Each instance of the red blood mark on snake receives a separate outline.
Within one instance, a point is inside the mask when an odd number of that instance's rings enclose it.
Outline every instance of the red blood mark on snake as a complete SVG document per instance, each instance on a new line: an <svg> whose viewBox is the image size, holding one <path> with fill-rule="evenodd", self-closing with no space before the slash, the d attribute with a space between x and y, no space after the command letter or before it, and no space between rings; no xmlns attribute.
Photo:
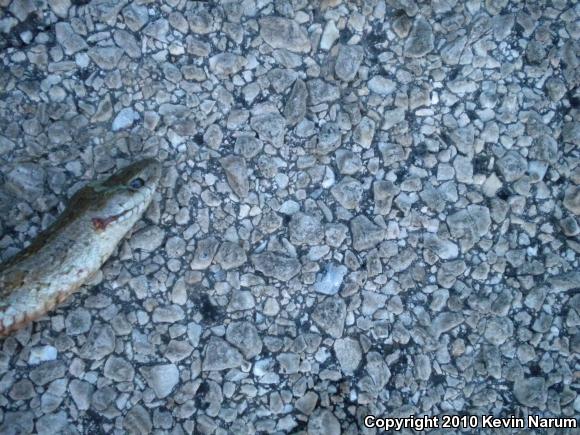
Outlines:
<svg viewBox="0 0 580 435"><path fill-rule="evenodd" d="M117 218L115 217L111 217L107 218L92 218L93 227L97 230L101 231L102 230L106 229L107 226Z"/></svg>
<svg viewBox="0 0 580 435"><path fill-rule="evenodd" d="M130 211L128 210L125 211L119 214L110 216L105 218L96 217L91 219L93 226L95 230L100 231L105 230L108 225L117 220L122 216L128 212Z"/></svg>

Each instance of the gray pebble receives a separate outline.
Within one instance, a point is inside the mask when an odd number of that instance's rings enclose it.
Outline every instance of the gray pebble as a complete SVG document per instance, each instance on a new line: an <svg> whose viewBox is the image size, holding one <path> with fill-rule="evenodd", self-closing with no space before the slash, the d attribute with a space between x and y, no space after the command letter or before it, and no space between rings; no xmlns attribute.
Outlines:
<svg viewBox="0 0 580 435"><path fill-rule="evenodd" d="M564 197L563 204L568 210L577 216L580 216L580 186L575 186L571 185L566 189Z"/></svg>
<svg viewBox="0 0 580 435"><path fill-rule="evenodd" d="M243 361L243 357L241 353L231 345L222 339L214 336L212 336L205 348L202 369L205 371L216 371L240 367Z"/></svg>
<svg viewBox="0 0 580 435"><path fill-rule="evenodd" d="M304 81L298 79L294 84L291 91L286 100L284 108L284 115L288 123L288 125L293 126L300 122L306 116L307 108L308 90Z"/></svg>
<svg viewBox="0 0 580 435"><path fill-rule="evenodd" d="M499 159L497 164L500 172L502 174L506 181L511 182L515 181L521 178L525 173L527 169L527 163L525 159L521 155L521 154L515 151L510 151L500 159Z"/></svg>
<svg viewBox="0 0 580 435"><path fill-rule="evenodd" d="M340 423L333 413L329 410L320 408L311 415L308 421L308 434L317 435L339 435L342 433Z"/></svg>
<svg viewBox="0 0 580 435"><path fill-rule="evenodd" d="M69 386L70 392L75 404L79 410L85 410L89 409L94 388L90 383L77 379L73 379Z"/></svg>
<svg viewBox="0 0 580 435"><path fill-rule="evenodd" d="M314 286L315 291L322 294L333 295L337 293L340 289L345 276L347 272L347 268L342 265L335 266L332 262L325 269L323 273L319 274Z"/></svg>
<svg viewBox="0 0 580 435"><path fill-rule="evenodd" d="M150 415L144 407L140 405L135 405L126 414L123 419L123 427L128 433L133 434L137 434L150 433L152 429L152 424Z"/></svg>
<svg viewBox="0 0 580 435"><path fill-rule="evenodd" d="M117 131L131 127L135 121L139 119L139 114L131 108L124 108L118 113L113 121L112 127L113 131Z"/></svg>
<svg viewBox="0 0 580 435"><path fill-rule="evenodd" d="M241 70L246 64L247 60L242 56L231 53L221 53L214 56L209 59L210 70L214 73L219 75L223 75L227 76L235 74Z"/></svg>
<svg viewBox="0 0 580 435"><path fill-rule="evenodd" d="M349 45L341 45L337 57L335 67L335 73L338 79L348 82L354 80L364 57L364 51L361 46Z"/></svg>
<svg viewBox="0 0 580 435"><path fill-rule="evenodd" d="M362 251L372 248L379 244L386 236L386 231L382 228L375 224L366 217L362 215L359 215L351 220L350 225L352 240L352 245L355 250Z"/></svg>
<svg viewBox="0 0 580 435"><path fill-rule="evenodd" d="M255 268L267 276L272 277L284 282L289 280L300 272L300 262L294 258L271 252L266 252L259 254L255 254L251 256L251 260Z"/></svg>
<svg viewBox="0 0 580 435"><path fill-rule="evenodd" d="M526 406L533 407L543 407L547 398L547 393L544 379L540 377L531 377L529 378L522 378L515 381L513 389L514 395L518 402Z"/></svg>
<svg viewBox="0 0 580 435"><path fill-rule="evenodd" d="M363 187L361 183L352 177L346 176L337 184L330 189L333 196L340 204L340 205L346 209L355 209L358 207L363 195Z"/></svg>
<svg viewBox="0 0 580 435"><path fill-rule="evenodd" d="M304 244L311 245L315 245L321 242L324 234L322 224L319 218L315 216L300 212L293 215L289 225L290 237L291 243L299 245Z"/></svg>
<svg viewBox="0 0 580 435"><path fill-rule="evenodd" d="M75 32L70 24L65 22L60 22L55 25L55 30L56 36L58 43L62 45L67 55L72 55L79 51L84 50L88 48L87 44L83 38Z"/></svg>
<svg viewBox="0 0 580 435"><path fill-rule="evenodd" d="M424 56L434 49L434 37L431 24L421 16L415 18L411 31L405 43L405 49L404 51L406 56L419 58Z"/></svg>
<svg viewBox="0 0 580 435"><path fill-rule="evenodd" d="M240 198L244 198L248 195L249 189L248 171L244 157L228 156L219 160L224 169L229 184L232 189Z"/></svg>
<svg viewBox="0 0 580 435"><path fill-rule="evenodd" d="M235 152L241 154L244 158L249 159L253 158L261 152L263 148L263 142L257 138L253 135L247 134L242 134L236 139L235 146Z"/></svg>
<svg viewBox="0 0 580 435"><path fill-rule="evenodd" d="M99 360L112 353L115 347L115 335L110 325L95 323L92 327L85 343L81 349L79 354L83 358L95 360Z"/></svg>
<svg viewBox="0 0 580 435"><path fill-rule="evenodd" d="M298 23L293 20L280 17L275 17L265 17L259 20L260 30L260 35L268 44L274 48L279 48L286 49L293 52L308 52L312 48L306 32Z"/></svg>
<svg viewBox="0 0 580 435"><path fill-rule="evenodd" d="M239 244L227 241L222 243L215 257L216 262L225 270L236 268L240 266L246 262L247 258L246 254L244 250Z"/></svg>
<svg viewBox="0 0 580 435"><path fill-rule="evenodd" d="M362 350L358 341L352 338L340 338L335 341L334 346L334 352L344 374L352 374L359 366L362 359Z"/></svg>
<svg viewBox="0 0 580 435"><path fill-rule="evenodd" d="M55 380L63 377L65 373L65 367L62 361L50 361L42 363L42 364L30 371L30 378L35 385L43 386Z"/></svg>
<svg viewBox="0 0 580 435"><path fill-rule="evenodd" d="M108 378L113 380L117 382L131 382L134 377L134 370L131 364L126 360L122 358L114 356L110 356L107 360L104 367L104 375Z"/></svg>
<svg viewBox="0 0 580 435"><path fill-rule="evenodd" d="M251 127L258 135L261 140L267 143L271 143L273 145L278 147L281 146L284 140L286 123L285 119L277 113L265 113L258 115L252 116L250 123Z"/></svg>
<svg viewBox="0 0 580 435"><path fill-rule="evenodd" d="M261 353L262 347L262 341L255 326L251 323L246 321L240 322L233 322L227 327L226 334L226 340L238 348L244 355L246 359L252 359Z"/></svg>
<svg viewBox="0 0 580 435"><path fill-rule="evenodd" d="M329 296L316 305L312 314L312 318L317 325L325 332L335 338L339 338L343 335L344 324L346 316L346 305L340 297L334 296Z"/></svg>
<svg viewBox="0 0 580 435"><path fill-rule="evenodd" d="M142 367L140 371L147 383L154 391L157 397L160 399L164 398L170 395L174 388L179 383L179 371L176 365L172 364L164 364L147 367Z"/></svg>
<svg viewBox="0 0 580 435"><path fill-rule="evenodd" d="M207 268L211 263L219 247L219 243L216 239L212 237L208 237L198 241L194 253L194 257L190 265L193 270L202 270Z"/></svg>

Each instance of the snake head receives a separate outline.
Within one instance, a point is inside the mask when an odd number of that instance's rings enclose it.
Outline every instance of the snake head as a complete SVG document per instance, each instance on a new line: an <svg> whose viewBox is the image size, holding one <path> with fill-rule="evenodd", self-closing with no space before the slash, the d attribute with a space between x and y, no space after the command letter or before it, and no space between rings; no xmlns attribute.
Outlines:
<svg viewBox="0 0 580 435"><path fill-rule="evenodd" d="M94 230L99 231L108 231L117 227L124 227L123 223L134 216L141 215L150 203L160 178L161 170L161 164L153 159L145 159L134 163L120 170L105 180L92 183L79 190L72 198L70 207L78 210L83 209L85 217L89 219Z"/></svg>

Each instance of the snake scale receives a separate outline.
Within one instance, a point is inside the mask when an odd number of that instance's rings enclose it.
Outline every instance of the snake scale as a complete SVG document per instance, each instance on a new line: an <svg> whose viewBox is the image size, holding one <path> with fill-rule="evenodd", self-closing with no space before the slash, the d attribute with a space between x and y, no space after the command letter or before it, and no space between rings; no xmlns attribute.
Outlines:
<svg viewBox="0 0 580 435"><path fill-rule="evenodd" d="M144 159L127 166L103 181L90 183L74 194L63 212L54 223L36 237L30 245L0 266L0 336L5 336L47 313L78 289L90 277L96 273L113 252L118 244L141 217L151 202L160 177L161 166L155 159Z"/></svg>

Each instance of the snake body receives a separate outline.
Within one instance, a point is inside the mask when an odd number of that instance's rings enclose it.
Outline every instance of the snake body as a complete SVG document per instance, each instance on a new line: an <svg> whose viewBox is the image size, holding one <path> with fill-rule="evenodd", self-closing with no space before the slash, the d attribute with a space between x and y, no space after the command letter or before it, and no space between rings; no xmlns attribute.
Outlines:
<svg viewBox="0 0 580 435"><path fill-rule="evenodd" d="M64 211L52 225L38 235L30 245L0 266L0 335L6 335L22 327L47 313L73 293L90 277L96 273L113 252L118 244L140 218L151 202L160 177L160 164L152 159L145 159L127 166L104 181L90 183L73 195Z"/></svg>

